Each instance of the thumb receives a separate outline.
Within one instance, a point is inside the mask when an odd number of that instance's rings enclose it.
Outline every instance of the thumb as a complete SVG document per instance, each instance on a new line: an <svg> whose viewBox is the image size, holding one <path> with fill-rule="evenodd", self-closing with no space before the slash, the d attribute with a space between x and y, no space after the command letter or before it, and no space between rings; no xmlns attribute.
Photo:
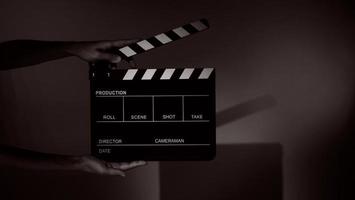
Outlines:
<svg viewBox="0 0 355 200"><path fill-rule="evenodd" d="M127 170L131 169L141 166L148 164L144 161L132 161L134 162L129 162L115 163L111 163L112 167L118 169L123 170Z"/></svg>
<svg viewBox="0 0 355 200"><path fill-rule="evenodd" d="M107 53L99 53L97 57L96 58L97 60L101 60L108 61L112 63L119 63L121 61L121 57L118 55Z"/></svg>
<svg viewBox="0 0 355 200"><path fill-rule="evenodd" d="M122 171L117 169L111 168L107 168L103 173L107 175L116 175L116 176L118 175L124 177L125 177L125 173Z"/></svg>

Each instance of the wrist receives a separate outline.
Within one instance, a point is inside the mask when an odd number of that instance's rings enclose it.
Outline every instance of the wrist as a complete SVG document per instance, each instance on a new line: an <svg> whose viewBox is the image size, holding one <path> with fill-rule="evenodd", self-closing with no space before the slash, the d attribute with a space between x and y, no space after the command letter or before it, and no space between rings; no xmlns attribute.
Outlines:
<svg viewBox="0 0 355 200"><path fill-rule="evenodd" d="M82 156L69 156L65 159L67 160L66 164L67 163L70 169L78 170L82 168L83 160Z"/></svg>
<svg viewBox="0 0 355 200"><path fill-rule="evenodd" d="M61 49L61 52L69 56L77 56L77 50L78 46L77 48L79 42L69 41L71 42L69 42L65 41L67 42L60 42L59 46L58 44L60 51Z"/></svg>

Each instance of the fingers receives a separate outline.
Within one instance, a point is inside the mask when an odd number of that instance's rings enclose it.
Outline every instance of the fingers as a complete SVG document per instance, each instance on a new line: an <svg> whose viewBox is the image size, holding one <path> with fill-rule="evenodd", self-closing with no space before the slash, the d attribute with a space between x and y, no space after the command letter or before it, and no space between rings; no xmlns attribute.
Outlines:
<svg viewBox="0 0 355 200"><path fill-rule="evenodd" d="M103 60L108 61L112 63L118 63L122 60L120 56L118 55L107 53L99 53L96 58L96 60Z"/></svg>
<svg viewBox="0 0 355 200"><path fill-rule="evenodd" d="M122 59L119 55L113 54L106 51L109 50L113 48L118 48L123 47L136 42L140 40L138 39L129 39L127 40L121 40L109 41L105 41L98 43L95 44L95 48L96 54L94 60L101 60L108 61L112 63L119 63Z"/></svg>
<svg viewBox="0 0 355 200"><path fill-rule="evenodd" d="M120 40L112 41L112 47L117 47L117 48L121 47L134 43L138 42L140 39L129 39L125 40Z"/></svg>
<svg viewBox="0 0 355 200"><path fill-rule="evenodd" d="M134 161L132 162L131 162L127 163L129 162L115 163L111 163L112 167L116 168L117 169L124 170L124 171L132 169L137 167L142 166L148 164L144 161Z"/></svg>
<svg viewBox="0 0 355 200"><path fill-rule="evenodd" d="M114 168L111 163L103 161L91 156L84 156L80 158L80 164L78 165L78 169L86 172L91 173L103 175L118 175L123 177L126 175L125 174L122 170Z"/></svg>
<svg viewBox="0 0 355 200"><path fill-rule="evenodd" d="M108 162L105 163L106 166L106 170L103 171L103 174L112 175L119 175L123 177L125 177L125 173L123 171L129 170L140 166L146 165L146 162L144 161L135 161L128 163L129 162L116 163L110 162L112 163Z"/></svg>
<svg viewBox="0 0 355 200"><path fill-rule="evenodd" d="M91 156L84 156L79 159L79 165L77 165L78 169L86 172L98 174L103 175L118 175L124 177L125 175L124 171L127 170L135 168L139 166L145 165L147 163L144 161L122 162L122 163L107 162L96 158Z"/></svg>
<svg viewBox="0 0 355 200"><path fill-rule="evenodd" d="M123 171L113 168L107 168L104 172L103 174L111 175L118 176L116 175L120 176L125 177L125 173Z"/></svg>
<svg viewBox="0 0 355 200"><path fill-rule="evenodd" d="M131 68L137 68L137 64L136 63L133 59L129 61L129 64Z"/></svg>

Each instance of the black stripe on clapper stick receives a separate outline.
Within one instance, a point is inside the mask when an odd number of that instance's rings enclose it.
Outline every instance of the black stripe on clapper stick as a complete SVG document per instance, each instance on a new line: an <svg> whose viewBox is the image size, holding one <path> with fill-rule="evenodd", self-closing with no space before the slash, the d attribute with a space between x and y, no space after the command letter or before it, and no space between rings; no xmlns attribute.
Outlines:
<svg viewBox="0 0 355 200"><path fill-rule="evenodd" d="M200 21L206 26L209 28L209 24L207 20L208 19L201 19Z"/></svg>
<svg viewBox="0 0 355 200"><path fill-rule="evenodd" d="M133 79L134 80L141 80L143 76L146 71L146 69L138 69L138 70L135 75Z"/></svg>
<svg viewBox="0 0 355 200"><path fill-rule="evenodd" d="M171 78L172 80L176 80L179 79L184 69L185 68L176 68Z"/></svg>
<svg viewBox="0 0 355 200"><path fill-rule="evenodd" d="M194 70L189 79L194 79L192 80L198 79L198 78L200 75L203 69L204 68L194 68Z"/></svg>
<svg viewBox="0 0 355 200"><path fill-rule="evenodd" d="M133 43L135 44L130 44L129 47L138 54L145 52L145 50L140 47L137 43Z"/></svg>
<svg viewBox="0 0 355 200"><path fill-rule="evenodd" d="M157 47L159 47L163 45L159 40L154 37L152 37L146 40L156 48Z"/></svg>
<svg viewBox="0 0 355 200"><path fill-rule="evenodd" d="M171 30L165 33L165 34L174 41L180 39L180 38L176 33Z"/></svg>
<svg viewBox="0 0 355 200"><path fill-rule="evenodd" d="M181 26L191 34L193 34L199 31L190 24L185 24L187 25Z"/></svg>
<svg viewBox="0 0 355 200"><path fill-rule="evenodd" d="M116 80L122 80L125 75L127 71L128 70L112 70L111 73L111 77Z"/></svg>
<svg viewBox="0 0 355 200"><path fill-rule="evenodd" d="M152 78L152 80L159 80L164 72L166 70L164 69L157 69Z"/></svg>

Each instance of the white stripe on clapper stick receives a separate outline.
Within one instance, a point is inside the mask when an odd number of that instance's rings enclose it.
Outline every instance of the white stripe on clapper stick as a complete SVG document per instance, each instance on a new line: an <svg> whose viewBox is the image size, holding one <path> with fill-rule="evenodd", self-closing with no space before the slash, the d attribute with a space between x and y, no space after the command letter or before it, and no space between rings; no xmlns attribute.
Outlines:
<svg viewBox="0 0 355 200"><path fill-rule="evenodd" d="M167 70L166 68L160 79L163 80L167 80L171 78L175 70L174 68L168 68Z"/></svg>
<svg viewBox="0 0 355 200"><path fill-rule="evenodd" d="M155 38L159 40L162 44L164 44L168 43L172 41L166 34L162 33L160 34L155 36Z"/></svg>
<svg viewBox="0 0 355 200"><path fill-rule="evenodd" d="M157 69L147 69L144 74L142 78L142 80L151 80L155 73Z"/></svg>
<svg viewBox="0 0 355 200"><path fill-rule="evenodd" d="M199 75L198 79L208 79L213 70L213 68L204 68L200 75Z"/></svg>
<svg viewBox="0 0 355 200"><path fill-rule="evenodd" d="M121 51L125 56L129 57L134 55L137 54L136 52L132 50L129 46L125 46L127 47L120 48L119 51Z"/></svg>
<svg viewBox="0 0 355 200"><path fill-rule="evenodd" d="M179 36L182 38L187 36L191 34L190 33L186 31L183 27L179 27L174 29L173 28L173 32L174 32Z"/></svg>
<svg viewBox="0 0 355 200"><path fill-rule="evenodd" d="M181 75L179 79L189 79L194 70L193 68L185 68Z"/></svg>
<svg viewBox="0 0 355 200"><path fill-rule="evenodd" d="M201 31L207 29L208 27L200 21L196 21L191 23L190 24L199 31Z"/></svg>
<svg viewBox="0 0 355 200"><path fill-rule="evenodd" d="M148 50L153 48L155 47L146 40L143 40L137 43L141 48L142 48L147 51Z"/></svg>
<svg viewBox="0 0 355 200"><path fill-rule="evenodd" d="M127 70L127 71L123 79L124 80L133 80L134 77L138 70L139 69L131 69Z"/></svg>

